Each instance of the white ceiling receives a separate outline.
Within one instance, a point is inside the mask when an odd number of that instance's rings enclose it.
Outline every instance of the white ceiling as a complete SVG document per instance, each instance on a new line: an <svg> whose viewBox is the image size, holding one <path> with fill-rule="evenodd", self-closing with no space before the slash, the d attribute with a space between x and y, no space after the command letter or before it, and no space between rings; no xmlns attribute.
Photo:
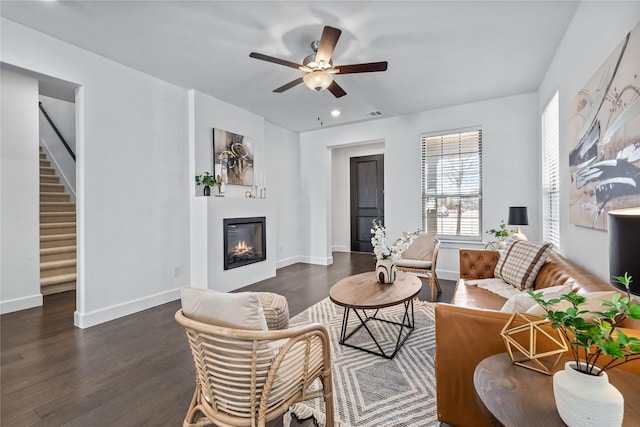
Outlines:
<svg viewBox="0 0 640 427"><path fill-rule="evenodd" d="M322 117L324 127L371 119L368 112L379 111L386 117L528 92L536 90L577 7L576 1L342 1L338 2L276 1L1 1L0 13L4 17L185 88L194 88L259 115L291 130L302 131L321 127L318 116ZM389 61L387 72L335 76L336 80L348 93L338 100L326 91L315 93L301 84L279 95L271 91L303 74L298 70L249 58L251 50L298 63L311 52L310 43L320 38L324 24L343 30L332 59L336 65L381 61ZM333 119L328 112L335 108L342 110L340 118Z"/></svg>

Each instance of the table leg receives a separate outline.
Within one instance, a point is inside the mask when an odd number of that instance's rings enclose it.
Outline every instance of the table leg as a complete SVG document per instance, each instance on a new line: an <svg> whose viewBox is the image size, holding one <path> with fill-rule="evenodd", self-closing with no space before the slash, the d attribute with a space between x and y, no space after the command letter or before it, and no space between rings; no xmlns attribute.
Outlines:
<svg viewBox="0 0 640 427"><path fill-rule="evenodd" d="M354 348L389 359L394 358L415 327L415 322L413 298L403 303L405 309L401 323L377 317L379 310L376 310L373 316L368 316L365 310L362 310L362 315L355 309L348 307L344 309L340 339L340 344ZM399 326L399 330L394 351L389 355L385 352L373 333L367 325L370 320L374 320ZM379 351L375 351L352 344L346 342L351 336L362 328L363 326ZM360 323L354 330L347 334L349 310L353 310L360 322ZM406 329L406 334L403 335Z"/></svg>

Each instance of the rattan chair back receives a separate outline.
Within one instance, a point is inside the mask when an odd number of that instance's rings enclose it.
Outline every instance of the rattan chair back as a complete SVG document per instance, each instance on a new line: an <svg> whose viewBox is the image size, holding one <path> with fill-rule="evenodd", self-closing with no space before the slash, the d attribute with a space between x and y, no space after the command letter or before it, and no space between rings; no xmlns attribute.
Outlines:
<svg viewBox="0 0 640 427"><path fill-rule="evenodd" d="M202 425L202 416L220 426L262 426L285 413L294 402L322 397L325 403L327 426L333 426L333 404L329 338L326 329L321 324L310 324L277 331L262 331L235 329L216 326L189 319L179 310L175 316L176 321L184 327L194 360L196 375L196 389L183 426ZM308 392L310 384L319 378L322 386L319 390Z"/></svg>

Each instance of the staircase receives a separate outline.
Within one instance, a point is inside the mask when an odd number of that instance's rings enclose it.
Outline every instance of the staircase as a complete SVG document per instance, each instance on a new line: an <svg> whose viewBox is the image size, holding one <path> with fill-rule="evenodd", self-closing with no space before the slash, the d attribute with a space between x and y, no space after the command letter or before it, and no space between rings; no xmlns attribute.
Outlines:
<svg viewBox="0 0 640 427"><path fill-rule="evenodd" d="M40 274L41 294L46 295L68 291L76 289L76 212L75 203L70 202L70 197L64 188L41 147L40 148Z"/></svg>

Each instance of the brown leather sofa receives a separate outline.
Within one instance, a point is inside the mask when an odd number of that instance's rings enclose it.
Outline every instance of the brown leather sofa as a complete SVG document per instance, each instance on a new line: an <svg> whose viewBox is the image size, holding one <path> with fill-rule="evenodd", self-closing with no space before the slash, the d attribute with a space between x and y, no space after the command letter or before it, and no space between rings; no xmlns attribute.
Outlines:
<svg viewBox="0 0 640 427"><path fill-rule="evenodd" d="M450 304L437 304L436 309L436 351L435 362L438 418L440 422L459 427L479 427L492 425L485 417L476 403L473 382L473 373L477 364L485 358L495 354L506 352L506 348L499 333L512 314L499 311L507 299L481 288L465 285L463 280L470 280L494 277L493 272L499 258L498 251L462 249L460 253L460 277ZM616 289L611 285L554 252L552 252L536 278L535 289L572 283L574 292L583 295L590 292ZM622 325L628 335L640 337L640 321L626 319ZM640 375L640 362L630 362L620 368Z"/></svg>

